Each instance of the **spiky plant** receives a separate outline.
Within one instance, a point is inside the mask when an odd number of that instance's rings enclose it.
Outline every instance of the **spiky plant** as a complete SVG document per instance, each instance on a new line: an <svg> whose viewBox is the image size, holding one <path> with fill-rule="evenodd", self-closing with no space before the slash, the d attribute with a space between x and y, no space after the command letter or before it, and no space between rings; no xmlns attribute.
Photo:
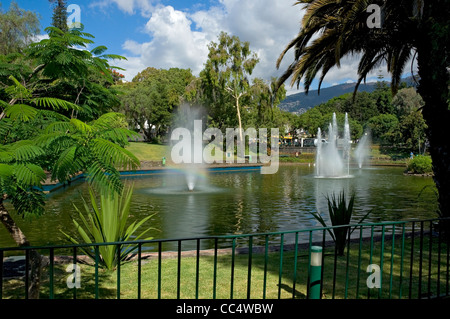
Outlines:
<svg viewBox="0 0 450 319"><path fill-rule="evenodd" d="M148 240L152 237L142 238L153 227L148 227L139 233L136 233L142 225L154 216L152 214L138 221L129 222L131 201L133 186L124 189L122 193L117 194L106 192L100 192L100 204L93 189L89 187L90 205L83 197L84 211L76 206L75 209L78 213L79 220L73 219L75 227L81 239L78 239L63 232L72 243L78 244L82 242L87 244L98 243L104 243L123 242L142 239ZM102 245L98 246L99 254L99 265L109 270L114 270L120 264L126 261L130 255L138 246L130 244L115 244L113 245ZM95 261L96 256L95 247L89 248L80 248Z"/></svg>
<svg viewBox="0 0 450 319"><path fill-rule="evenodd" d="M326 196L328 207L329 218L330 218L332 228L329 229L323 217L318 213L311 213L314 217L323 227L327 227L327 230L335 243L337 254L340 256L344 255L345 247L350 233L351 234L355 228L351 229L350 225L352 221L353 209L354 209L355 193L353 193L347 203L344 190L343 192L342 190L337 199L334 193L330 196ZM358 223L362 223L371 212L370 210L366 215L361 218Z"/></svg>

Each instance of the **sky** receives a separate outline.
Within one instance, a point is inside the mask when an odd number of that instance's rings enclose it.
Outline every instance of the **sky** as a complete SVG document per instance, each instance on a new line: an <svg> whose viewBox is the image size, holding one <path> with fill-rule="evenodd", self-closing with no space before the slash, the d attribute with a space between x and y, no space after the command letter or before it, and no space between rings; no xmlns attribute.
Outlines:
<svg viewBox="0 0 450 319"><path fill-rule="evenodd" d="M250 43L250 49L257 54L260 60L251 76L262 78L268 81L273 77L279 77L293 60L293 51L284 58L281 68L276 69L276 61L283 50L298 33L303 12L301 6L295 5L296 0L90 0L68 0L67 5L74 4L79 5L81 22L85 27L84 31L95 35L93 47L100 45L108 47L107 53L118 54L126 57L127 61L114 61L110 64L126 69L123 73L126 80L131 81L136 74L148 67L167 69L173 67L191 69L194 75L199 75L207 59L209 42L217 42L219 32L224 31ZM324 87L357 80L357 57L344 59L340 68L334 68L330 70L322 85ZM40 39L46 36L45 28L51 25L52 5L48 0L16 0L20 8L40 13L41 31ZM286 81L287 94L297 93L303 91L303 87L292 86ZM11 0L1 0L3 10L8 10ZM382 73L387 81L390 77L383 68ZM317 84L313 83L311 89L315 89ZM376 80L377 72L371 78Z"/></svg>

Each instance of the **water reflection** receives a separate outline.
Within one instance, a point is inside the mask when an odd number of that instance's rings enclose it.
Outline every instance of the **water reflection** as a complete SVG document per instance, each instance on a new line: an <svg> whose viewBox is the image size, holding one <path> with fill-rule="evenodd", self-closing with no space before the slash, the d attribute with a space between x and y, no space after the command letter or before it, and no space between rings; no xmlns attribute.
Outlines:
<svg viewBox="0 0 450 319"><path fill-rule="evenodd" d="M320 212L328 220L328 210L325 195L343 190L349 195L354 190L356 194L355 203L354 221L358 221L368 210L375 208L367 221L391 221L435 217L436 199L432 192L425 192L419 197L418 195L425 186L433 183L431 178L403 176L403 168L351 169L352 178L344 179L318 179L314 177L314 168L306 166L281 166L278 173L273 175L261 175L258 171L216 172L209 174L208 183L200 186L197 192L191 193L171 188L178 177L176 173L168 179L163 175L127 178L135 187L131 208L133 217L138 219L156 213L147 225L160 229L151 233L154 238L176 238L217 235L259 233L304 229L318 226L317 221L311 216L311 212ZM64 243L65 239L60 230L76 234L71 219L75 211L72 204L82 207L81 195L88 196L87 186L83 183L79 183L67 189L51 194L48 198L45 215L31 222L22 220L13 213L13 216L33 244L39 245ZM15 246L6 231L0 226L0 246Z"/></svg>

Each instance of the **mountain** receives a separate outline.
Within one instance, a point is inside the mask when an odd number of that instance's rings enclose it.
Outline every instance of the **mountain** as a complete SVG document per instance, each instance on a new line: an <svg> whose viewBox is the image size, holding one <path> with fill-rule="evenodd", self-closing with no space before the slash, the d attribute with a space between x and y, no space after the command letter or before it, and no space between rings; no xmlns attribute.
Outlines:
<svg viewBox="0 0 450 319"><path fill-rule="evenodd" d="M318 90L310 90L307 96L304 92L293 94L288 96L280 103L279 108L282 110L294 113L298 113L300 114L315 106L325 102L335 97L348 93L353 93L356 83L346 83L325 88L321 88L319 96L318 94ZM376 82L371 82L365 84L361 83L358 89L358 92L373 92L376 86Z"/></svg>
<svg viewBox="0 0 450 319"><path fill-rule="evenodd" d="M320 89L320 96L317 90L310 90L307 96L304 92L293 94L288 96L279 104L279 109L293 113L301 114L305 112L309 109L322 103L326 102L332 98L348 93L353 93L356 83L346 83ZM367 83L361 83L358 88L358 92L372 92L375 90L377 82L369 82ZM410 76L402 79L402 82L405 82L407 86L416 86L414 79ZM386 82L388 86L391 82Z"/></svg>

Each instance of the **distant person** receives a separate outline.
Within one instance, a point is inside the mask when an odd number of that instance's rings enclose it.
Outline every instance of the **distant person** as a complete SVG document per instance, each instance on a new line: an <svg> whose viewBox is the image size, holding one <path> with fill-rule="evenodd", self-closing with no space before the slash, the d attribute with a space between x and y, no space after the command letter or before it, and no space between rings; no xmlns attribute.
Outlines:
<svg viewBox="0 0 450 319"><path fill-rule="evenodd" d="M414 154L412 151L410 154L410 159L413 159L414 155Z"/></svg>

